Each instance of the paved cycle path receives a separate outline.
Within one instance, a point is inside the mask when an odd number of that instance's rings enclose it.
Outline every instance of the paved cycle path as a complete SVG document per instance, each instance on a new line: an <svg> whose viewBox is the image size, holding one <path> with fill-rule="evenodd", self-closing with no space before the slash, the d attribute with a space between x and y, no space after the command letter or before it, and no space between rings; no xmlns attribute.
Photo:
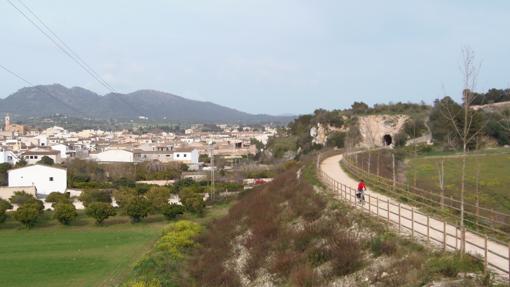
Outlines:
<svg viewBox="0 0 510 287"><path fill-rule="evenodd" d="M443 231L445 227L444 221L435 219L415 212L413 218L411 210L413 206L400 203L401 208L400 211L401 217L400 224L409 229L414 228L415 234L420 233L422 238L428 232L432 243L436 243L442 247L444 238ZM339 163L343 157L342 155L334 155L322 161L320 168L324 173L334 180L351 188L345 192L353 194L347 198L355 199L354 195L358 182L352 178L341 168ZM367 185L366 198L371 197L371 215L378 216L387 219L388 213L386 210L389 200L390 220L394 223L398 223L399 219L399 213L398 202L392 198L371 190ZM488 248L487 256L489 264L497 267L492 269L502 276L507 276L509 275L501 270L509 271L509 247L493 241L488 240L487 244ZM479 256L483 258L485 255L485 238L472 232L466 231L466 242L465 249L468 253ZM454 225L446 224L446 241L449 246L448 250L460 249L461 243L461 230ZM357 207L365 211L369 211L369 204L357 205ZM377 209L374 205L374 200L379 202L380 209ZM408 235L411 231L408 230L404 232ZM414 223L409 219L414 218ZM429 226L427 228L427 219ZM403 232L406 229L402 228ZM458 238L454 235L457 234Z"/></svg>

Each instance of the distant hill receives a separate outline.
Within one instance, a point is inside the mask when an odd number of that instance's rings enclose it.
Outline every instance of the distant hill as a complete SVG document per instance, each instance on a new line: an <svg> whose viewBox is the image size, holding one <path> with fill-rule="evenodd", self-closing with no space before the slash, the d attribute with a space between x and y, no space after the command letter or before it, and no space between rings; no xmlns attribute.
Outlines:
<svg viewBox="0 0 510 287"><path fill-rule="evenodd" d="M292 120L294 116L274 116L262 114L250 114L209 102L191 100L168 93L152 90L141 90L128 94L112 93L102 96L83 88L78 87L68 88L58 84L22 88L4 99L0 99L0 113L10 113L17 117L41 117L56 114L66 114L78 117L89 117L99 119L132 119L144 116L150 119L165 119L171 121L206 123L217 123L221 122L234 123L251 123L274 122L285 123Z"/></svg>

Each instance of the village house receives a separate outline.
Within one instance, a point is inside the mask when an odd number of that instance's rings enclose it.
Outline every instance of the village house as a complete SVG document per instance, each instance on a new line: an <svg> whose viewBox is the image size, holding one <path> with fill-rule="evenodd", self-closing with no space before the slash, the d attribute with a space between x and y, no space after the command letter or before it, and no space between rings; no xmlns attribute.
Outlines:
<svg viewBox="0 0 510 287"><path fill-rule="evenodd" d="M114 163L123 162L130 163L134 162L134 153L131 151L129 151L121 149L110 149L112 150L107 150L102 152L96 153L91 153L89 154L90 158L97 161L97 162L108 163Z"/></svg>
<svg viewBox="0 0 510 287"><path fill-rule="evenodd" d="M175 149L173 152L173 161L179 161L188 164L198 164L199 162L199 154L198 150L189 148L178 148L180 149Z"/></svg>
<svg viewBox="0 0 510 287"><path fill-rule="evenodd" d="M59 151L53 150L47 149L49 150L42 150L39 149L35 150L30 150L23 153L22 152L21 158L22 158L30 165L36 164L37 163L45 156L46 156L52 159L54 163L61 163L62 161Z"/></svg>
<svg viewBox="0 0 510 287"><path fill-rule="evenodd" d="M6 151L0 151L0 164L5 163L12 164L10 165L15 165L19 160L18 156L13 152L8 150L4 150Z"/></svg>
<svg viewBox="0 0 510 287"><path fill-rule="evenodd" d="M34 186L36 190L37 194L48 194L52 192L57 192L64 193L67 188L67 171L66 169L42 165L38 164L15 169L8 170L8 187L27 187Z"/></svg>
<svg viewBox="0 0 510 287"><path fill-rule="evenodd" d="M173 162L173 152L169 150L165 151L160 151L158 150L154 151L134 150L134 160L137 162L148 161L152 161L157 160L163 163Z"/></svg>

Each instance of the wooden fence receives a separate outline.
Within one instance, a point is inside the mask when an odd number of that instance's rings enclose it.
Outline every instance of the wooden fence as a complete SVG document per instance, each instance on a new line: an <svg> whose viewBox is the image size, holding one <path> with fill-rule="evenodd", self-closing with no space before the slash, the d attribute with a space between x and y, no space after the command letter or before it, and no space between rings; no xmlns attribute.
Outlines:
<svg viewBox="0 0 510 287"><path fill-rule="evenodd" d="M433 192L418 188L412 187L407 184L380 176L363 169L358 166L353 155L346 155L342 161L342 166L349 172L357 177L362 178L373 185L382 189L386 192L395 197L401 197L415 205L427 207L444 216L460 214L461 206L461 201L450 197L441 197L441 192ZM464 201L464 224L475 230L490 234L495 238L506 240L510 238L508 231L510 228L510 214L496 211L492 209L481 207Z"/></svg>
<svg viewBox="0 0 510 287"><path fill-rule="evenodd" d="M368 193L365 194L365 201L362 205L357 198L355 189L337 181L320 169L318 169L319 176L322 182L330 189L339 195L342 199L350 204L359 208L367 213L384 219L387 223L395 226L399 232L409 234L413 238L419 237L433 245L440 248L445 251L455 251L466 252L483 260L485 268L490 268L500 275L508 278L510 283L510 244L505 244L497 240L491 239L485 234L480 233L462 228L458 225L449 223L444 220L439 220L428 215L407 204L400 203L390 198ZM317 160L319 165L321 160Z"/></svg>

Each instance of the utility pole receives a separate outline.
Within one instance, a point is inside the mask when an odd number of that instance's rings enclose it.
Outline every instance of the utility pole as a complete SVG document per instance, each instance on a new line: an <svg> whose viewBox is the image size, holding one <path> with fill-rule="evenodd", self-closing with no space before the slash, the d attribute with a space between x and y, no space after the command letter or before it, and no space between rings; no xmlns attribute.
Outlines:
<svg viewBox="0 0 510 287"><path fill-rule="evenodd" d="M214 154L214 144L212 141L209 146L210 150L211 164L211 192L210 196L211 200L213 195L214 195L215 189L215 173Z"/></svg>
<svg viewBox="0 0 510 287"><path fill-rule="evenodd" d="M395 190L396 184L396 169L395 158L395 154L396 153L392 152L392 167L393 175L392 173L393 179L393 190Z"/></svg>

